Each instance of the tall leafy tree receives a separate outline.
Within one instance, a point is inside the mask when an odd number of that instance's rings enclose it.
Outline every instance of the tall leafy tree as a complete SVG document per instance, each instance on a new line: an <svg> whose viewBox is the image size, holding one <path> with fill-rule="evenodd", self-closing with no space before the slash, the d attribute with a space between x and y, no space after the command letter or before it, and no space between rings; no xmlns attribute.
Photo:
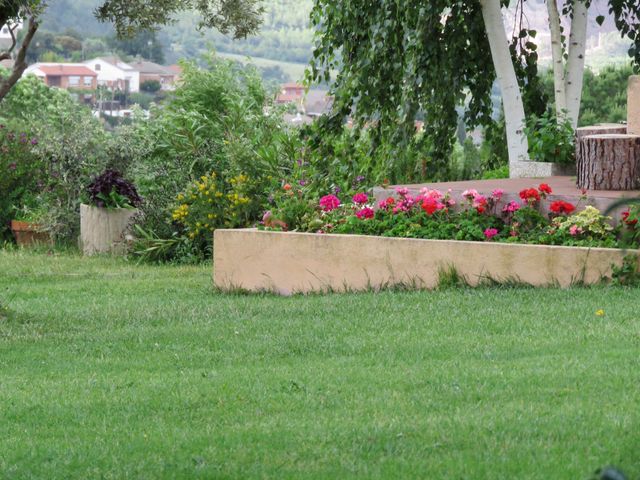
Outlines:
<svg viewBox="0 0 640 480"><path fill-rule="evenodd" d="M455 107L464 100L468 102L467 121L471 124L488 119L490 110L489 96L492 82L497 77L502 91L510 164L528 160L523 92L535 85L526 81L528 69L521 66L521 60L528 66L537 62L534 42L527 39L535 33L524 29L515 29L515 39L509 39L502 19L502 8L518 5L521 10L525 0L478 0L463 2L452 0L363 0L357 1L315 0L311 21L316 30L315 46L308 81L327 80L333 70L338 72L332 86L337 116L353 115L361 126L371 122L381 128L385 125L410 133L417 112L424 112L427 133L433 140L435 154L445 158L450 149L456 122ZM564 38L561 33L558 45L554 45L554 57L560 50L562 58L553 64L558 71L558 87L562 78L564 104L560 100L561 110L568 109L575 126L579 110L586 41L586 15L591 5L590 0L565 0L559 10L555 0L548 0L550 12L569 16L572 26L568 45L563 44ZM640 3L636 0L608 0L609 9L620 32L635 42L631 53L636 63L640 62ZM512 46L520 41L529 46L524 52Z"/></svg>
<svg viewBox="0 0 640 480"><path fill-rule="evenodd" d="M262 10L261 0L104 0L95 13L99 20L113 22L117 35L123 38L134 36L138 31L150 30L171 22L175 15L184 10L196 10L200 16L199 27L204 28L214 28L225 34L230 34L235 38L243 38L258 31L261 21ZM12 42L8 48L0 51L0 60L14 58L14 65L8 76L0 76L0 102L22 75L27 66L25 58L32 40L39 26L39 18L47 4L41 0L0 0L0 26L7 24L12 32ZM26 33L19 43L17 36L17 23L26 19Z"/></svg>
<svg viewBox="0 0 640 480"><path fill-rule="evenodd" d="M332 71L338 72L331 86L335 97L333 123L340 123L345 116L353 115L357 127L370 126L375 136L383 135L386 128L393 131L396 143L406 141L415 134L414 121L419 113L423 113L428 137L432 140L434 160L445 163L456 131L458 114L455 108L468 98L467 121L472 124L490 117L492 107L490 95L495 75L491 67L491 56L478 1L464 2L448 0L376 0L360 1L316 0L310 17L316 33L312 62L307 75L307 81L329 81Z"/></svg>

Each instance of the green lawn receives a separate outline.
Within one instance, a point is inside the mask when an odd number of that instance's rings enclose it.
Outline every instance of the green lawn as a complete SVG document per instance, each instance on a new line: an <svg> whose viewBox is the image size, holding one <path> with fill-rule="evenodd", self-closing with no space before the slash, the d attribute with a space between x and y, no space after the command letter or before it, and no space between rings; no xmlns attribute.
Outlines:
<svg viewBox="0 0 640 480"><path fill-rule="evenodd" d="M281 478L587 479L597 467L615 463L633 479L640 477L640 296L638 290L613 288L563 290L514 288L455 289L429 292L291 297L222 295L212 290L209 267L140 267L115 260L0 252L0 300L9 307L9 315L0 313L0 478L106 478Z"/></svg>

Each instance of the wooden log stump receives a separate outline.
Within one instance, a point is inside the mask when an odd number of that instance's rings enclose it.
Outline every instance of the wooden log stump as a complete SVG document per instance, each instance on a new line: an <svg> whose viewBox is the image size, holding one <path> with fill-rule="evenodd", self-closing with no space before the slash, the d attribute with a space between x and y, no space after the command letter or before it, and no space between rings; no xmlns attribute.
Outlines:
<svg viewBox="0 0 640 480"><path fill-rule="evenodd" d="M580 141L583 137L592 135L613 134L627 134L627 129L626 125L618 124L598 124L591 126L576 128L575 152L576 166L576 170L578 170L578 164L585 154L581 151L583 143Z"/></svg>
<svg viewBox="0 0 640 480"><path fill-rule="evenodd" d="M627 134L627 126L623 124L604 123L591 126L581 127L576 129L576 139L578 140L585 136L593 135L614 134ZM576 146L577 144L580 142L576 142Z"/></svg>
<svg viewBox="0 0 640 480"><path fill-rule="evenodd" d="M577 160L577 184L579 188L590 190L634 190L639 188L640 168L640 136L624 134L604 134L602 135L586 135L577 140L580 145Z"/></svg>

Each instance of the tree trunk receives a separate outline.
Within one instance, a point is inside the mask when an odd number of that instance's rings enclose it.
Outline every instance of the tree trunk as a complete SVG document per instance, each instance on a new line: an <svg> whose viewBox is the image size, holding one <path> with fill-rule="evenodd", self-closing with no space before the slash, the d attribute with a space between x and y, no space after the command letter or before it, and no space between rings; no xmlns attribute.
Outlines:
<svg viewBox="0 0 640 480"><path fill-rule="evenodd" d="M574 129L577 128L579 116L583 84L586 48L588 8L583 0L575 0L573 7L573 15L569 40L566 80L566 87L565 87L567 102L568 117Z"/></svg>
<svg viewBox="0 0 640 480"><path fill-rule="evenodd" d="M577 184L579 188L590 190L633 190L638 189L640 176L640 136L623 134L585 135L579 141L580 145L579 150L580 156L577 160Z"/></svg>
<svg viewBox="0 0 640 480"><path fill-rule="evenodd" d="M559 121L566 116L567 105L565 77L565 68L563 54L562 36L560 18L556 0L547 0L547 5L549 17L549 24L551 36L552 58L554 82L554 91L556 111L556 115Z"/></svg>
<svg viewBox="0 0 640 480"><path fill-rule="evenodd" d="M520 88L518 83L509 49L507 38L502 16L500 0L480 0L484 22L490 46L493 61L502 95L505 117L510 169L514 164L529 160L527 138L524 132L525 115Z"/></svg>

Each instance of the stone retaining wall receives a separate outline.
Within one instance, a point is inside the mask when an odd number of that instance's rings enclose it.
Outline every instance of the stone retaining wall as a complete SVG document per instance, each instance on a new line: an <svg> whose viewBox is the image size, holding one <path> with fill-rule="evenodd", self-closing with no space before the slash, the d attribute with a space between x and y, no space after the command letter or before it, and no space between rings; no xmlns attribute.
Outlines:
<svg viewBox="0 0 640 480"><path fill-rule="evenodd" d="M476 285L487 279L502 281L518 281L537 286L557 285L567 287L575 283L593 284L611 275L611 264L621 264L625 252L616 249L586 248L440 240L428 240L349 235L317 234L260 231L251 229L227 230L216 230L214 237L214 284L224 290L242 289L252 291L270 291L284 294L336 291L359 291L401 284L419 288L435 288L438 284L441 272L454 268L470 285Z"/></svg>

